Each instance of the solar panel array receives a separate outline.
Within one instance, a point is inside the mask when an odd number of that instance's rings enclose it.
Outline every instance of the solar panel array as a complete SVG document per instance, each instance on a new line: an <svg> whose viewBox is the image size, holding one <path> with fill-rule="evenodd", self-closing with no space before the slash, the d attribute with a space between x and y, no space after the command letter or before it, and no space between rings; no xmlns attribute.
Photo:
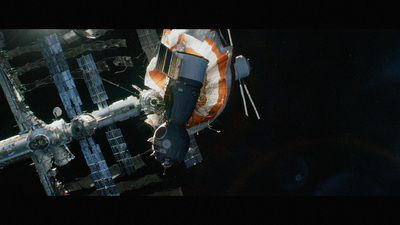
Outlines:
<svg viewBox="0 0 400 225"><path fill-rule="evenodd" d="M174 54L174 52L164 45L160 43L159 47L158 58L157 57L156 69L161 72L165 74L173 79L177 80L179 77L182 60L177 54Z"/></svg>
<svg viewBox="0 0 400 225"><path fill-rule="evenodd" d="M78 93L60 44L56 34L52 34L43 39L39 39L38 41L42 54L43 55L50 73L53 78L66 111L71 120L76 116L82 114L81 107L82 103ZM92 137L79 140L85 160L91 172L98 195L103 196L112 196L119 195L118 191L112 178L108 167L101 152L99 145L95 144Z"/></svg>
<svg viewBox="0 0 400 225"><path fill-rule="evenodd" d="M190 146L188 151L186 155L185 156L184 161L187 168L188 168L195 165L203 160L199 149L197 143L193 134L191 135L190 136Z"/></svg>
<svg viewBox="0 0 400 225"><path fill-rule="evenodd" d="M119 195L112 177L108 167L106 163L100 148L98 144L95 144L93 138L89 136L89 138L79 140L83 152L87 163L91 172L91 176L93 177L94 182L97 193L101 196L115 196Z"/></svg>
<svg viewBox="0 0 400 225"><path fill-rule="evenodd" d="M106 101L108 97L105 91L104 86L101 79L92 55L88 54L89 55L84 55L80 58L77 59L80 68L83 74L85 82L88 88L91 97L94 104L97 104L98 108L101 109L108 106ZM134 164L132 158L122 134L121 130L113 123L110 125L106 126L107 131L106 136L113 152L114 157L119 166L121 171L121 175L134 173L135 171Z"/></svg>
<svg viewBox="0 0 400 225"><path fill-rule="evenodd" d="M149 62L157 55L160 42L160 39L157 34L156 30L152 29L137 29L138 37L141 44L142 48L146 55Z"/></svg>
<svg viewBox="0 0 400 225"><path fill-rule="evenodd" d="M106 127L107 129L106 136L107 138L113 153L115 159L119 166L122 175L127 174L131 174L135 172L135 168L134 165L133 160L130 153L127 148L124 138L120 129L116 127L114 123Z"/></svg>
<svg viewBox="0 0 400 225"><path fill-rule="evenodd" d="M81 58L77 58L77 61L80 68L83 74L84 79L88 89L91 97L94 104L97 104L99 108L102 108L107 107L106 99L107 101L108 97L105 91L103 84L101 80L95 63L91 54L87 55L83 55Z"/></svg>
<svg viewBox="0 0 400 225"><path fill-rule="evenodd" d="M56 85L65 109L69 117L72 118L78 115L82 114L81 107L82 103L76 88L60 44L56 35L49 35L46 39L39 40L39 45L41 49L42 55L44 56L47 66L52 77Z"/></svg>

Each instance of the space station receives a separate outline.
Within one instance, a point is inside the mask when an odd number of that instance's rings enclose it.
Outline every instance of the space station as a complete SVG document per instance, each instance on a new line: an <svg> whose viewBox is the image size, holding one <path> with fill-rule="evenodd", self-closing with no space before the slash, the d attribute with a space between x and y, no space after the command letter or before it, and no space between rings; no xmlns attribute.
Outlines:
<svg viewBox="0 0 400 225"><path fill-rule="evenodd" d="M0 84L3 91L0 95L0 195L14 199L21 196L327 196L397 196L400 192L399 116L400 108L399 50L400 31L394 30L199 29L0 29Z"/></svg>
<svg viewBox="0 0 400 225"><path fill-rule="evenodd" d="M47 196L67 196L76 191L84 189L92 190L89 195L106 196L118 196L129 189L127 183L137 184L138 179L125 180L124 185L117 183L115 178L128 177L137 173L146 166L143 157L148 156L158 163L163 175L152 178L160 180L174 167L181 165L190 168L202 163L203 158L196 139L205 128L217 133L221 131L212 128L212 124L226 108L235 85L239 86L245 115L249 116L248 107L254 110L254 119L260 119L256 106L244 81L250 74L251 68L248 60L244 55L235 55L234 40L229 29L223 31L216 29L187 30L183 29L164 29L161 36L153 29L137 29L136 33L141 45L141 50L145 55L145 74L133 74L129 76L143 76L143 84L133 83L127 88L106 79L100 74L105 71L109 71L111 66L125 68L115 73L124 73L127 68L133 67L132 57L128 56L112 56L113 61L93 57L92 53L127 47L126 39L107 39L106 37L115 31L111 29L76 29L51 32L38 38L36 42L27 45L9 49L2 32L0 46L0 84L20 133L0 141L0 169L30 159ZM32 90L45 88L44 87L55 85L62 105L54 107L52 123L37 117L32 109L25 101L25 95ZM125 122L139 117L148 128L154 133L147 138L149 149L141 149L139 154L134 155L126 140L131 138L118 127ZM90 173L67 182L58 177L59 171L72 165L75 160L82 157ZM49 76L27 83L20 82L25 73L46 67ZM109 97L103 81L127 94L122 98ZM39 56L17 67L11 63L13 59L31 55ZM99 133L104 133L109 146L100 146L93 136ZM81 92L87 92L95 110L89 111L84 110L90 100L81 98ZM104 149L111 149L114 158L112 162L107 161ZM75 83L77 79L83 79L87 90L80 90ZM78 65L79 69L70 70L71 62ZM79 148L71 150L71 145ZM178 190L177 195L183 194Z"/></svg>

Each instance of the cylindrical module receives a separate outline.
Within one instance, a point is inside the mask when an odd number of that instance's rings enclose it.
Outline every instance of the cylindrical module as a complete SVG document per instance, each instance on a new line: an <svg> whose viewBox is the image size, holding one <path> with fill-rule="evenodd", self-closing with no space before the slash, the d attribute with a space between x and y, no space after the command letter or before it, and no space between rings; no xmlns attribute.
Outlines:
<svg viewBox="0 0 400 225"><path fill-rule="evenodd" d="M155 152L155 157L162 162L162 165L166 168L173 164L177 164L183 160L189 148L190 140L189 135L186 129L186 124L193 113L202 87L204 83L208 60L202 57L184 53L176 53L182 60L181 66L179 69L179 76L176 80L170 77L164 97L164 102L166 106L166 112L167 122L160 126L155 132L153 138L153 149Z"/></svg>
<svg viewBox="0 0 400 225"><path fill-rule="evenodd" d="M28 138L30 134L31 133L26 133L28 134L18 135L14 136L0 142L0 168L1 168L8 165L20 160L24 159L30 156L33 152L32 150L27 147L28 145Z"/></svg>
<svg viewBox="0 0 400 225"><path fill-rule="evenodd" d="M175 123L181 125L185 125L191 116L196 105L198 98L200 95L200 89L202 88L204 81L208 62L205 58L189 54L183 53L175 53L182 59L182 63L180 68L179 77L177 80L171 79L169 81L164 99L167 105L166 110L166 115L171 123Z"/></svg>
<svg viewBox="0 0 400 225"><path fill-rule="evenodd" d="M97 128L103 127L109 125L116 122L120 122L139 115L140 114L141 106L139 101L136 97L130 96L128 98L115 102L109 106L99 110L93 112L93 113L90 114L95 117L98 123Z"/></svg>

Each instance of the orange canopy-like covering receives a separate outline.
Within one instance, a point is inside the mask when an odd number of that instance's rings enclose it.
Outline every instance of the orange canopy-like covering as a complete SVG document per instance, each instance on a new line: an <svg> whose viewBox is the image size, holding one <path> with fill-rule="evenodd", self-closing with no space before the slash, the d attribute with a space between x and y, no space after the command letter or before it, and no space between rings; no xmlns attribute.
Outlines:
<svg viewBox="0 0 400 225"><path fill-rule="evenodd" d="M188 131L191 135L207 127L223 110L227 103L234 80L234 72L230 70L233 63L232 54L233 46L223 46L219 33L215 30L164 30L161 42L173 51L174 49L206 58L209 62L204 83L195 109L187 124ZM155 69L157 57L154 57L148 66L145 77L145 85L160 92L162 96L164 95L166 78L165 74L159 72Z"/></svg>

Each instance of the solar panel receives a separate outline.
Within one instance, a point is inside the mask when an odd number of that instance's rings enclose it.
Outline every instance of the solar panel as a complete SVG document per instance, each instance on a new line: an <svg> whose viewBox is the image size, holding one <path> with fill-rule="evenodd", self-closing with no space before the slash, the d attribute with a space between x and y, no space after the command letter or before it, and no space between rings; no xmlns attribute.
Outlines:
<svg viewBox="0 0 400 225"><path fill-rule="evenodd" d="M149 62L150 62L153 57L157 54L159 46L160 40L155 29L137 29L138 37L141 44L142 48L146 55Z"/></svg>
<svg viewBox="0 0 400 225"><path fill-rule="evenodd" d="M103 108L108 106L106 101L108 97L106 93L95 63L91 54L87 54L89 55L84 55L80 58L77 59L80 68L83 74L84 79L94 104L97 104L99 109ZM128 149L120 129L119 130L113 122L112 124L106 127L107 130L106 135L114 156L121 170L121 175L134 173L135 171L132 158L130 153Z"/></svg>
<svg viewBox="0 0 400 225"><path fill-rule="evenodd" d="M107 130L106 135L114 155L114 157L120 168L122 174L127 174L134 173L135 169L133 161L131 156L127 148L127 146L123 137L121 130L116 128L115 124L114 123L108 126L107 125Z"/></svg>
<svg viewBox="0 0 400 225"><path fill-rule="evenodd" d="M107 107L107 105L106 101L108 97L106 93L102 82L100 77L95 63L91 54L89 54L81 57L82 58L77 58L78 64L83 74L84 79L87 86L89 90L90 95L94 104L96 104L101 108Z"/></svg>
<svg viewBox="0 0 400 225"><path fill-rule="evenodd" d="M60 43L58 41L56 34L53 34L44 39L39 40L38 42L50 73L56 85L65 109L70 119L82 113L80 106L82 104L81 100L77 91L71 74L62 51Z"/></svg>
<svg viewBox="0 0 400 225"><path fill-rule="evenodd" d="M38 42L50 73L56 85L65 109L70 119L72 119L76 116L82 114L81 107L82 103L77 90L64 55L56 34L49 35L43 39L39 39ZM88 138L79 140L84 157L95 183L96 190L100 196L119 195L107 165L102 154L99 146L93 142L92 136Z"/></svg>
<svg viewBox="0 0 400 225"><path fill-rule="evenodd" d="M203 160L199 149L197 143L193 134L191 135L190 136L190 146L188 151L184 159L185 164L187 168L188 168L195 165Z"/></svg>
<svg viewBox="0 0 400 225"><path fill-rule="evenodd" d="M182 60L177 54L174 54L169 48L162 44L159 45L158 59L157 57L156 69L161 72L172 78L176 80L180 77L179 76Z"/></svg>

